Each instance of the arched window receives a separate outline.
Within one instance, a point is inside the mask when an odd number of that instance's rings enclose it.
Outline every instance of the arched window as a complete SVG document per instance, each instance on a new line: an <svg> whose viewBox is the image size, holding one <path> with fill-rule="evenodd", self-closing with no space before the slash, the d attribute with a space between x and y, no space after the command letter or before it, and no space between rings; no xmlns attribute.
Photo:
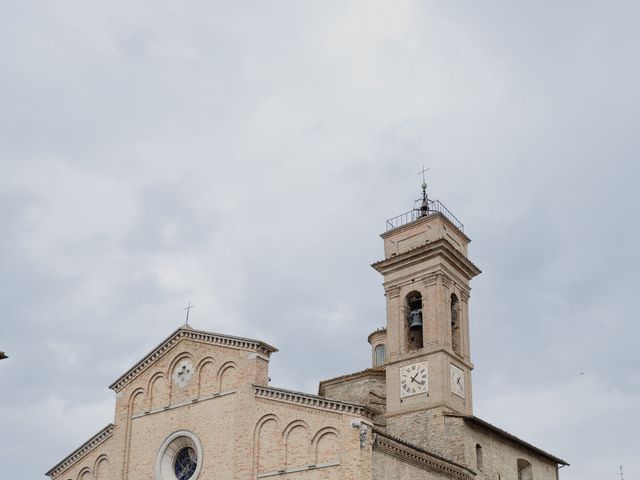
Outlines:
<svg viewBox="0 0 640 480"><path fill-rule="evenodd" d="M476 462L478 470L483 470L483 456L482 447L480 444L476 444Z"/></svg>
<svg viewBox="0 0 640 480"><path fill-rule="evenodd" d="M419 292L414 291L408 294L406 298L407 324L407 344L408 350L415 350L423 347L423 318L422 309L423 311L422 297Z"/></svg>
<svg viewBox="0 0 640 480"><path fill-rule="evenodd" d="M459 307L459 302L457 296L451 293L450 302L451 335L452 347L455 353L461 354L460 334Z"/></svg>
<svg viewBox="0 0 640 480"><path fill-rule="evenodd" d="M375 359L374 362L374 367L380 366L384 364L386 353L385 345L384 344L380 344L375 347L374 352Z"/></svg>
<svg viewBox="0 0 640 480"><path fill-rule="evenodd" d="M518 480L533 480L532 471L532 467L531 463L524 459L520 458L517 460Z"/></svg>

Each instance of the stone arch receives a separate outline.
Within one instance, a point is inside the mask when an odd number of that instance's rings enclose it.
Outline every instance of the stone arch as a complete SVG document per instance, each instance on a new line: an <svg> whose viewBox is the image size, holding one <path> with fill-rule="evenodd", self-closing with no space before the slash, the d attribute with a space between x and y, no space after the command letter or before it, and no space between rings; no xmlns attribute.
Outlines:
<svg viewBox="0 0 640 480"><path fill-rule="evenodd" d="M331 464L340 463L340 445L339 440L340 436L338 430L332 427L326 427L319 430L315 435L312 441L313 451L314 451L315 463L317 466L327 464Z"/></svg>
<svg viewBox="0 0 640 480"><path fill-rule="evenodd" d="M110 480L109 461L108 457L105 455L100 455L96 460L94 466L94 475L96 480Z"/></svg>
<svg viewBox="0 0 640 480"><path fill-rule="evenodd" d="M237 371L235 362L230 361L223 364L218 371L217 377L219 380L219 391L222 392L232 390L236 387L236 371Z"/></svg>
<svg viewBox="0 0 640 480"><path fill-rule="evenodd" d="M449 300L450 318L451 340L451 344L453 351L461 355L461 323L460 304L459 299L456 293L451 293Z"/></svg>
<svg viewBox="0 0 640 480"><path fill-rule="evenodd" d="M129 416L137 415L144 412L146 408L146 394L144 388L136 388L132 393L130 397L129 404Z"/></svg>
<svg viewBox="0 0 640 480"><path fill-rule="evenodd" d="M422 293L416 290L412 290L404 296L405 338L406 351L417 350L423 348L424 338L424 301Z"/></svg>
<svg viewBox="0 0 640 480"><path fill-rule="evenodd" d="M92 479L92 475L91 470L87 467L83 467L78 474L77 479L80 480L90 480Z"/></svg>
<svg viewBox="0 0 640 480"><path fill-rule="evenodd" d="M314 459L312 454L310 433L308 424L302 420L295 420L287 425L283 432L283 436L285 444L285 463L287 469L292 467L307 466L314 463Z"/></svg>
<svg viewBox="0 0 640 480"><path fill-rule="evenodd" d="M206 357L201 360L196 368L197 380L197 396L200 397L208 394L217 393L217 389L218 385L216 383L217 373L215 370L215 360L211 357Z"/></svg>
<svg viewBox="0 0 640 480"><path fill-rule="evenodd" d="M156 373L151 379L148 386L149 396L149 410L156 410L169 405L169 387L167 379L163 373Z"/></svg>
<svg viewBox="0 0 640 480"><path fill-rule="evenodd" d="M195 397L197 389L195 378L195 367L196 363L192 354L187 351L182 351L176 355L169 365L169 369L166 376L169 380L169 390L170 404L178 403L182 401L189 400ZM183 362L183 369L175 369Z"/></svg>
<svg viewBox="0 0 640 480"><path fill-rule="evenodd" d="M257 422L254 433L254 474L283 470L285 464L284 459L283 436L281 431L279 418L273 414L269 414L264 416Z"/></svg>

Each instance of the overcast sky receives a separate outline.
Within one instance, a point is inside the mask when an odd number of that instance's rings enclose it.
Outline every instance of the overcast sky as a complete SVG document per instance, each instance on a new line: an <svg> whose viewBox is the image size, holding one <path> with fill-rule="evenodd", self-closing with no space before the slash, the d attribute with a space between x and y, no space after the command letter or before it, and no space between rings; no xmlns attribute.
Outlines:
<svg viewBox="0 0 640 480"><path fill-rule="evenodd" d="M267 1L128 1L90 2L21 0L0 2L0 297L0 346L11 358L0 362L0 464L17 479L37 478L113 419L114 395L107 386L182 323L188 300L196 305L190 317L195 328L262 339L280 348L271 361L272 385L315 393L319 380L369 367L368 333L385 323L382 279L369 265L383 256L380 237L387 219L410 209L419 193L419 169L428 166L429 191L459 217L472 241L469 256L484 272L474 280L470 306L474 379L474 414L572 463L560 472L563 480L610 480L623 463L627 480L640 479L640 386L637 309L640 230L638 224L640 39L638 2L544 1Z"/></svg>

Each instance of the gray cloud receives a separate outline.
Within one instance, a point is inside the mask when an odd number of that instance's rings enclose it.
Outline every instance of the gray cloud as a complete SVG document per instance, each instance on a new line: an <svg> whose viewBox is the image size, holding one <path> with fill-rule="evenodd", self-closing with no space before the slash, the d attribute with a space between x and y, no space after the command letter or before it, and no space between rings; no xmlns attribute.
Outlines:
<svg viewBox="0 0 640 480"><path fill-rule="evenodd" d="M35 478L112 419L113 395L105 387L183 321L182 307L190 300L197 305L191 316L197 328L260 338L281 348L271 363L271 377L277 386L314 391L319 380L366 367L371 359L365 336L386 321L381 279L368 265L382 256L384 220L411 208L422 163L429 166L430 191L460 217L473 240L469 255L484 272L474 283L471 302L475 413L571 461L561 475L565 480L607 477L622 463L629 474L640 469L636 434L640 389L634 300L640 231L635 224L638 144L637 4L630 2L513 3L355 2L139 3L113 2L107 5L45 4L25 1L3 7L0 49L0 222L0 298L3 306L0 345L11 357L1 362L0 426L13 434L1 441L0 461L15 468L16 478Z"/></svg>

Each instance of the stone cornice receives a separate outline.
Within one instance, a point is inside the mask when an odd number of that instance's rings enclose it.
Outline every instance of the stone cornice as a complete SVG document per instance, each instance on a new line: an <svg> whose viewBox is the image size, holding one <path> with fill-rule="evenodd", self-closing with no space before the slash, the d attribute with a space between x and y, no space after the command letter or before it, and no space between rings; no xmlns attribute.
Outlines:
<svg viewBox="0 0 640 480"><path fill-rule="evenodd" d="M480 269L471 262L466 256L461 253L446 239L440 239L414 248L402 253L374 263L371 266L384 275L415 264L424 262L427 259L433 258L437 256L442 256L459 269L469 279L470 279L481 273Z"/></svg>
<svg viewBox="0 0 640 480"><path fill-rule="evenodd" d="M114 428L114 424L109 424L68 456L55 466L48 471L45 475L53 478L69 468L86 455L112 436Z"/></svg>
<svg viewBox="0 0 640 480"><path fill-rule="evenodd" d="M374 450L393 456L420 469L434 471L445 474L448 476L464 480L470 480L475 478L476 474L474 471L453 461L427 451L409 443L389 435L377 429L373 429L375 436L373 446Z"/></svg>
<svg viewBox="0 0 640 480"><path fill-rule="evenodd" d="M329 411L335 413L348 414L370 418L372 417L371 412L365 407L361 405L333 400L318 396L299 392L271 387L263 387L254 385L254 392L256 397L287 403L299 404L306 407Z"/></svg>
<svg viewBox="0 0 640 480"><path fill-rule="evenodd" d="M195 330L188 326L184 326L175 331L146 356L109 386L110 389L118 392L155 362L159 358L179 342L184 339L188 340L231 348L252 351L264 355L268 358L271 353L279 351L277 349L261 341L247 338L219 334L210 332Z"/></svg>

